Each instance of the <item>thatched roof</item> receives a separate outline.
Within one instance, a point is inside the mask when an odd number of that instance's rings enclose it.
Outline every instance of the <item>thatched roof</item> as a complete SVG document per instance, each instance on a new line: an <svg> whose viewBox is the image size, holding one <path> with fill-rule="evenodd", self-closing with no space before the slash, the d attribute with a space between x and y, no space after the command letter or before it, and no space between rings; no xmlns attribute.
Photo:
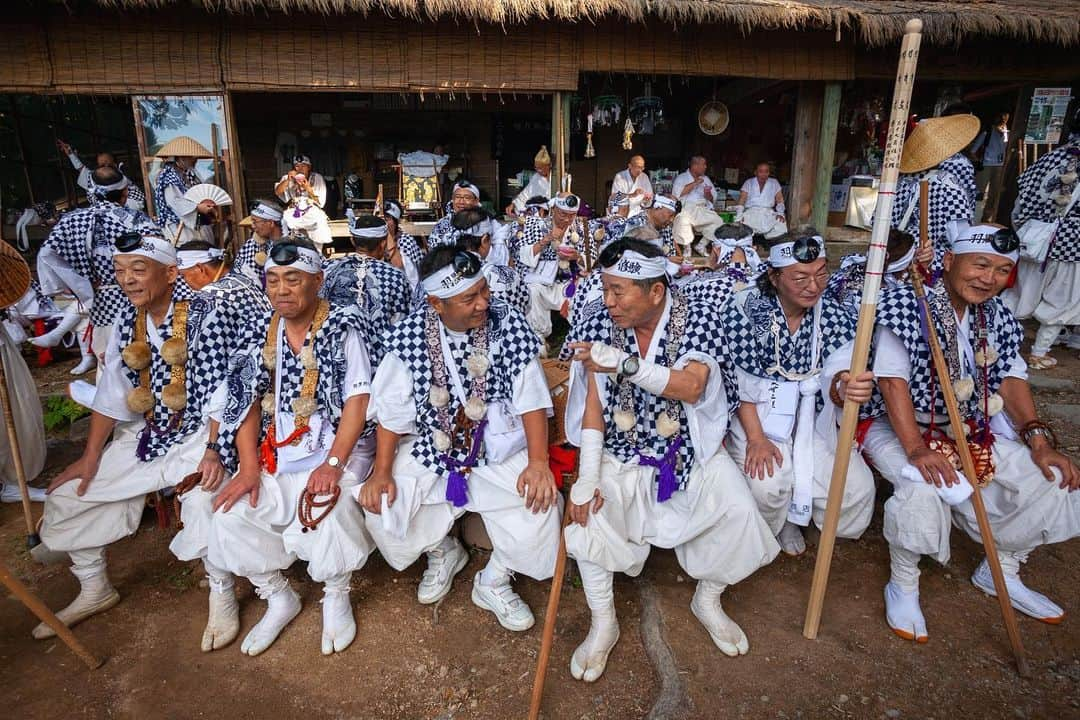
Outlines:
<svg viewBox="0 0 1080 720"><path fill-rule="evenodd" d="M836 2L829 0L93 0L102 6L125 9L201 5L208 11L317 13L328 14L383 12L392 15L424 20L451 18L511 25L534 19L554 19L577 22L596 22L612 16L636 22L653 18L673 24L704 23L735 24L744 34L754 30L785 29L838 29L843 36L853 34L861 42L874 47L898 42L907 19L918 16L924 21L924 40L938 44L957 44L967 37L980 36L1070 46L1080 44L1080 0L949 0Z"/></svg>

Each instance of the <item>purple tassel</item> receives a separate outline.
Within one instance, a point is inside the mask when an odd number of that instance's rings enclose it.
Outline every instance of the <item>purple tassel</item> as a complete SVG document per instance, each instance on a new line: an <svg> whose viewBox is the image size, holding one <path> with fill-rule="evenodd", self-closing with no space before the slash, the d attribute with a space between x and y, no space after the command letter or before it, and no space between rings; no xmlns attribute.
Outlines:
<svg viewBox="0 0 1080 720"><path fill-rule="evenodd" d="M682 436L678 436L671 443L662 458L654 458L645 456L638 452L638 464L641 466L657 468L658 472L658 489L657 498L660 503L668 500L678 488L678 479L676 473L677 454L683 442Z"/></svg>
<svg viewBox="0 0 1080 720"><path fill-rule="evenodd" d="M576 276L573 276L567 286L564 290L564 296L567 298L571 298L575 295L576 289Z"/></svg>
<svg viewBox="0 0 1080 720"><path fill-rule="evenodd" d="M468 500L466 471L472 469L476 464L483 441L483 437L487 421L486 417L477 424L473 436L472 447L464 462L459 463L448 455L444 454L441 459L452 469L447 483L446 500L450 502L456 507L461 507L467 504Z"/></svg>
<svg viewBox="0 0 1080 720"><path fill-rule="evenodd" d="M917 303L920 325L921 336L924 341L929 342L929 324L928 311L929 305L925 298Z"/></svg>
<svg viewBox="0 0 1080 720"><path fill-rule="evenodd" d="M149 461L149 446L151 431L151 425L148 420L139 435L139 439L136 451L137 456L140 461L145 462Z"/></svg>

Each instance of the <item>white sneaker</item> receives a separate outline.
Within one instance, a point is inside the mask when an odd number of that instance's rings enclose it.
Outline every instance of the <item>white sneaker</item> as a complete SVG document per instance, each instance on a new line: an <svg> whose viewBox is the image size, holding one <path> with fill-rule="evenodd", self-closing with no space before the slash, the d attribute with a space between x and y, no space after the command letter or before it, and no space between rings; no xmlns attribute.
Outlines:
<svg viewBox="0 0 1080 720"><path fill-rule="evenodd" d="M230 585L220 591L210 588L208 604L208 621L201 639L201 652L210 652L227 646L235 639L239 631L239 609L233 585Z"/></svg>
<svg viewBox="0 0 1080 720"><path fill-rule="evenodd" d="M0 489L0 502L7 503L21 503L22 497L19 486L15 483L2 483ZM28 494L31 502L45 502L46 496L45 489L32 487L28 486Z"/></svg>
<svg viewBox="0 0 1080 720"><path fill-rule="evenodd" d="M321 650L323 655L330 655L344 650L355 640L356 626L348 589L342 590L325 590L322 601L322 625Z"/></svg>
<svg viewBox="0 0 1080 720"><path fill-rule="evenodd" d="M270 647L288 623L292 621L299 613L301 609L301 602L299 596L290 586L286 585L283 589L271 595L267 600L267 610L262 618L244 638L241 648L242 653L251 656L256 656Z"/></svg>
<svg viewBox="0 0 1080 720"><path fill-rule="evenodd" d="M608 658L620 637L620 630L615 613L614 606L608 610L592 613L590 629L585 639L575 650L571 659L570 666L572 678L594 683L605 671Z"/></svg>
<svg viewBox="0 0 1080 720"><path fill-rule="evenodd" d="M1074 332L1076 331L1066 334L1062 334L1060 341L1064 343L1069 349L1080 350L1080 332Z"/></svg>
<svg viewBox="0 0 1080 720"><path fill-rule="evenodd" d="M790 556L799 556L805 553L806 549L805 541L803 531L800 527L789 521L786 521L780 532L777 536L777 540L780 545L783 552Z"/></svg>
<svg viewBox="0 0 1080 720"><path fill-rule="evenodd" d="M886 614L886 620L889 626L898 637L921 644L928 642L928 636L927 625L920 606L918 590L910 592L904 590L890 580L884 588L884 595Z"/></svg>
<svg viewBox="0 0 1080 720"><path fill-rule="evenodd" d="M451 589L453 580L457 573L463 569L468 562L469 558L468 552L456 539L450 538L453 546L449 549L444 549L442 545L426 553L428 557L428 567L424 572L417 593L418 601L422 604L434 604L447 595Z"/></svg>
<svg viewBox="0 0 1080 720"><path fill-rule="evenodd" d="M709 633L714 643L724 654L733 657L746 654L749 649L748 639L741 627L728 616L721 607L720 593L706 581L699 581L690 606L693 613Z"/></svg>
<svg viewBox="0 0 1080 720"><path fill-rule="evenodd" d="M103 612L115 606L120 600L119 594L111 585L104 573L81 582L80 592L73 602L55 614L63 624L70 627L93 615ZM35 639L46 639L56 636L55 631L45 623L41 623L33 629L32 634Z"/></svg>
<svg viewBox="0 0 1080 720"><path fill-rule="evenodd" d="M1005 574L1004 577L1011 605L1020 612L1047 624L1058 625L1064 619L1065 611L1044 595L1025 586L1017 574ZM972 576L972 583L989 596L997 597L987 559L985 558Z"/></svg>
<svg viewBox="0 0 1080 720"><path fill-rule="evenodd" d="M481 581L482 573L477 573L474 580L471 598L474 604L494 613L500 625L509 630L517 632L524 631L532 627L536 621L533 614L527 604L514 592L508 578L500 578L499 584L487 585Z"/></svg>

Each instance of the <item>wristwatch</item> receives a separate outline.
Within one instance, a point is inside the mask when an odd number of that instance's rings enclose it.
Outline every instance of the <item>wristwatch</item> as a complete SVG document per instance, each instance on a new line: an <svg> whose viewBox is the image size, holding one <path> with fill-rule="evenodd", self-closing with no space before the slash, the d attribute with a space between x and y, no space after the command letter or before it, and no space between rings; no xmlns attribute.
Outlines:
<svg viewBox="0 0 1080 720"><path fill-rule="evenodd" d="M328 465L333 468L338 468L341 463L340 459L335 456L330 456L327 460Z"/></svg>
<svg viewBox="0 0 1080 720"><path fill-rule="evenodd" d="M209 441L204 444L206 449L220 454L222 449L220 443L216 441Z"/></svg>
<svg viewBox="0 0 1080 720"><path fill-rule="evenodd" d="M626 377L631 377L639 371L640 367L640 360L638 357L630 355L622 363L619 369L619 375Z"/></svg>

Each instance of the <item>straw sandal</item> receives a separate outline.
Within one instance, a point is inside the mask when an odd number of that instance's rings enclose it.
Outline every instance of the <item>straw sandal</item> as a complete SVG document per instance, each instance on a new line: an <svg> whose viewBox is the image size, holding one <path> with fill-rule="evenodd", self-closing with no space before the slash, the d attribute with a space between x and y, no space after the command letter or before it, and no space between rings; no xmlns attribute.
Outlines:
<svg viewBox="0 0 1080 720"><path fill-rule="evenodd" d="M1056 367L1058 363L1057 359L1048 355L1038 356L1029 354L1026 359L1029 369L1034 370L1042 370Z"/></svg>

